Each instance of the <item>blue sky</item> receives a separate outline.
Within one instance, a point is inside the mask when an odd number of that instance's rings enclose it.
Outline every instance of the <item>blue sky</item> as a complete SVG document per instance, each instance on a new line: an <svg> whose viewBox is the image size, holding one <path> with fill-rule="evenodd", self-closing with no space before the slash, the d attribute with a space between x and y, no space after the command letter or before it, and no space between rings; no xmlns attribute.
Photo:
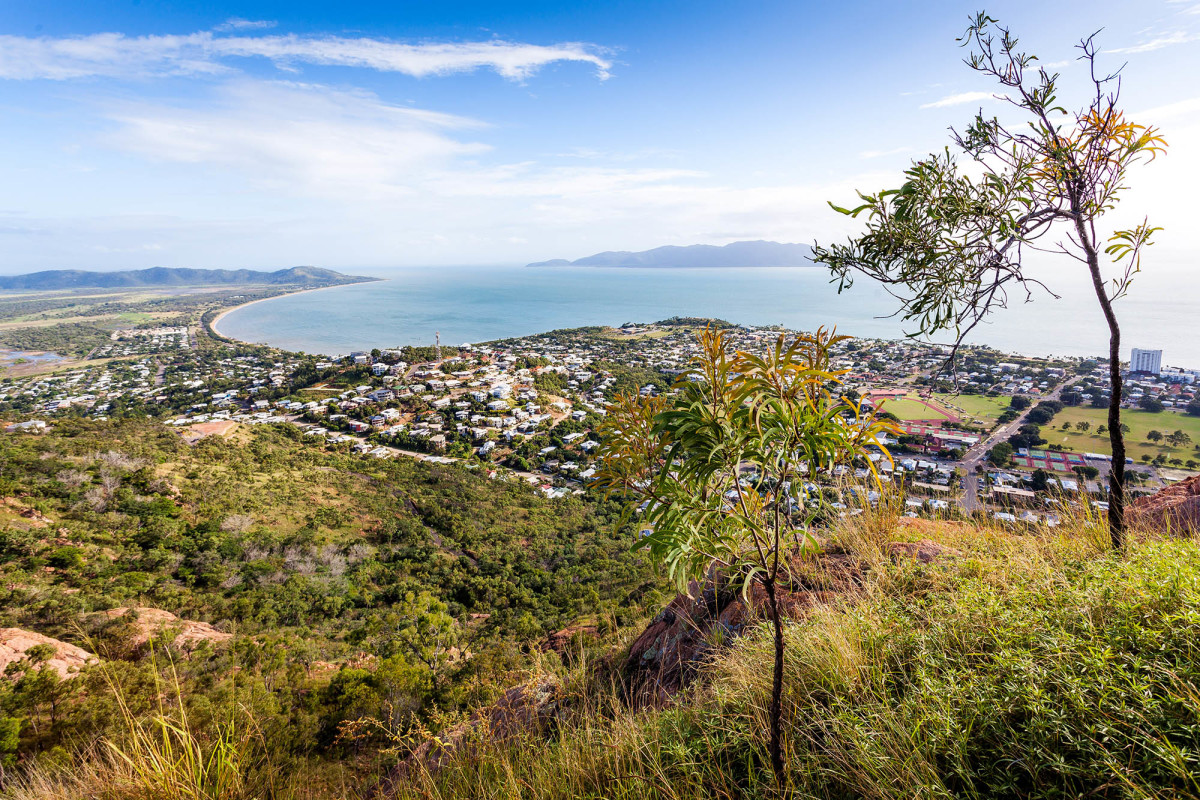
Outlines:
<svg viewBox="0 0 1200 800"><path fill-rule="evenodd" d="M755 238L800 241L840 237L851 229L824 204L892 183L911 157L943 146L947 126L964 123L978 106L1001 108L963 64L955 40L975 6L956 2L898 3L757 2L351 3L93 2L8 2L0 13L0 273L52 268L271 267L305 264L368 269L413 265L513 263L623 249ZM1071 45L1099 28L1108 63L1124 63L1126 108L1163 127L1173 151L1137 177L1125 213L1168 226L1155 252L1170 269L1183 270L1200 241L1190 216L1200 163L1200 1L998 3L987 7L1048 62L1061 63L1068 91L1077 77Z"/></svg>

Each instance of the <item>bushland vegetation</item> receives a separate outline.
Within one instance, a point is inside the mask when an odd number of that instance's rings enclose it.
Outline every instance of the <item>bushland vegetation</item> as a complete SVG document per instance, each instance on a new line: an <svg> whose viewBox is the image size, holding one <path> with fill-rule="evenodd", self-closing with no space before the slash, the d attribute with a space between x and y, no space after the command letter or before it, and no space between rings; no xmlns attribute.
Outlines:
<svg viewBox="0 0 1200 800"><path fill-rule="evenodd" d="M491 480L469 469L407 460L375 461L314 446L289 425L243 428L228 439L213 435L190 447L172 430L148 420L101 422L62 420L45 436L0 436L0 626L27 629L82 647L101 659L77 677L63 677L45 666L54 653L30 652L0 683L0 749L9 775L96 757L114 769L130 768L100 744L138 731L152 737L194 736L206 755L236 725L237 737L252 731L257 755L242 754L239 770L258 758L294 774L300 764L373 776L395 756L383 746L388 736L438 728L459 712L488 702L543 657L538 646L547 634L582 620L597 638L629 625L662 604L661 584L628 544L631 534L604 502L578 498L550 500L520 481ZM137 636L137 615L105 614L117 608L157 608L234 636L178 650L167 631L153 646Z"/></svg>

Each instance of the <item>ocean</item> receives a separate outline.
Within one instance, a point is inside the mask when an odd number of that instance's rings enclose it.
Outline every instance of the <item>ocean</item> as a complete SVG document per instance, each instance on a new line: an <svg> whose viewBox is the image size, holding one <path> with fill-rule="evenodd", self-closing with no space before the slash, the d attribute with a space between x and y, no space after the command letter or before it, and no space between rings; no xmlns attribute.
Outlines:
<svg viewBox="0 0 1200 800"><path fill-rule="evenodd" d="M233 309L216 326L223 335L246 341L330 356L379 347L432 344L438 331L443 344L454 345L527 335L559 328L655 321L675 316L715 317L742 324L781 324L799 331L834 326L842 333L872 338L900 338L907 332L903 321L891 315L899 305L878 285L862 279L839 296L826 271L818 268L664 269L479 267L429 267L377 272L388 280L286 295ZM1059 300L1040 292L1030 304L1016 297L988 323L977 328L970 341L1029 355L1093 356L1107 353L1108 334L1098 304L1085 283ZM1183 292L1160 279L1158 287L1141 279L1117 305L1123 336L1123 357L1128 359L1130 347L1164 350L1163 364L1200 369L1200 331L1195 323L1198 304L1194 291Z"/></svg>

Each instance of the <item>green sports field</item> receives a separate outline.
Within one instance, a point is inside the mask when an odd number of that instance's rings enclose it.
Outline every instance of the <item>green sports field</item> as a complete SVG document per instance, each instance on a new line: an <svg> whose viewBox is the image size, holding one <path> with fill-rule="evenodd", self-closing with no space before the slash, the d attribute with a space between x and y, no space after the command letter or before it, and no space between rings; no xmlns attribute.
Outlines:
<svg viewBox="0 0 1200 800"><path fill-rule="evenodd" d="M1200 418L1169 410L1157 413L1135 410L1122 410L1122 422L1130 427L1130 431L1126 436L1127 454L1139 463L1143 453L1153 458L1160 454L1185 461L1192 460L1200 463L1200 452L1194 448L1200 443ZM1096 433L1098 426L1107 424L1107 411L1103 409L1074 407L1064 409L1048 424L1042 427L1042 436L1051 444L1061 444L1065 449L1082 452L1111 453L1107 432L1101 436ZM1145 438L1149 430L1157 430L1165 436L1179 429L1191 437L1191 443L1176 448L1163 442L1154 445ZM1073 429L1069 432L1060 431L1064 422L1071 422L1074 429L1079 421L1087 421L1091 426L1089 432L1083 433Z"/></svg>
<svg viewBox="0 0 1200 800"><path fill-rule="evenodd" d="M932 409L916 397L908 397L897 400L887 400L882 402L880 409L894 415L901 421L938 420L944 420L949 419L949 415L936 410L937 404Z"/></svg>
<svg viewBox="0 0 1200 800"><path fill-rule="evenodd" d="M958 415L965 421L972 421L989 428L995 425L998 418L1010 404L1010 398L1006 396L990 397L979 395L962 395L934 394L933 399Z"/></svg>

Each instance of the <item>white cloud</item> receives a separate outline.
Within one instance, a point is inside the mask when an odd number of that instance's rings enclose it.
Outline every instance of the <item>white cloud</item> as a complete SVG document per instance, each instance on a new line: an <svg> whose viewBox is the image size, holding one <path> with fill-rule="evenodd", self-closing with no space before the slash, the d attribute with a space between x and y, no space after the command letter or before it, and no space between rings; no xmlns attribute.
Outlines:
<svg viewBox="0 0 1200 800"><path fill-rule="evenodd" d="M1190 116L1200 114L1200 96L1156 107L1138 111L1131 117L1141 123L1159 124L1164 120L1174 120L1185 119Z"/></svg>
<svg viewBox="0 0 1200 800"><path fill-rule="evenodd" d="M1003 99L1003 97L990 92L984 92L976 91L974 92L966 92L946 96L940 99L920 106L921 109L938 108L946 107L982 101Z"/></svg>
<svg viewBox="0 0 1200 800"><path fill-rule="evenodd" d="M211 165L232 169L253 183L316 196L361 199L411 190L414 182L456 158L478 155L490 149L483 143L458 140L452 132L486 127L475 120L448 114L387 104L366 91L340 90L304 83L240 80L220 87L214 102L201 109L135 103L109 112L108 117L118 128L106 138L109 144L155 161Z"/></svg>
<svg viewBox="0 0 1200 800"><path fill-rule="evenodd" d="M93 266L209 265L319 263L345 266L522 261L553 254L609 249L616 243L636 249L672 241L687 243L725 239L728 231L745 232L733 238L769 238L803 242L842 234L850 224L827 209L826 200L853 197L853 188L886 184L887 176L861 174L834 185L739 183L696 170L674 168L666 158L635 166L614 153L583 160L572 158L504 163L489 149L489 128L476 120L386 103L371 93L296 82L243 80L230 81L183 106L141 101L103 109L110 126L103 143L151 163L176 189L156 200L157 215L132 213L141 203L111 199L112 217L86 217L87 201L56 219L37 214L0 220L6 258L30 268L86 263ZM194 207L187 198L190 189L215 183L228 202ZM75 187L80 194L106 191L103 177Z"/></svg>
<svg viewBox="0 0 1200 800"><path fill-rule="evenodd" d="M1114 54L1132 54L1148 52L1179 44L1196 41L1200 36L1182 31L1175 31L1154 38L1137 45L1113 49L1107 52Z"/></svg>
<svg viewBox="0 0 1200 800"><path fill-rule="evenodd" d="M257 30L268 29L276 27L278 23L270 20L253 20L237 17L231 17L222 24L215 26L214 30L221 31L250 30Z"/></svg>
<svg viewBox="0 0 1200 800"><path fill-rule="evenodd" d="M591 64L602 79L607 77L612 64L601 47L584 43L541 45L503 41L410 44L366 37L276 35L264 36L217 36L208 31L190 34L129 37L115 32L65 38L0 36L0 78L25 80L36 79L66 80L88 77L133 77L216 74L233 71L228 61L235 58L263 58L286 70L300 64L358 67L423 77L490 69L510 80L524 80L550 63L577 62Z"/></svg>

